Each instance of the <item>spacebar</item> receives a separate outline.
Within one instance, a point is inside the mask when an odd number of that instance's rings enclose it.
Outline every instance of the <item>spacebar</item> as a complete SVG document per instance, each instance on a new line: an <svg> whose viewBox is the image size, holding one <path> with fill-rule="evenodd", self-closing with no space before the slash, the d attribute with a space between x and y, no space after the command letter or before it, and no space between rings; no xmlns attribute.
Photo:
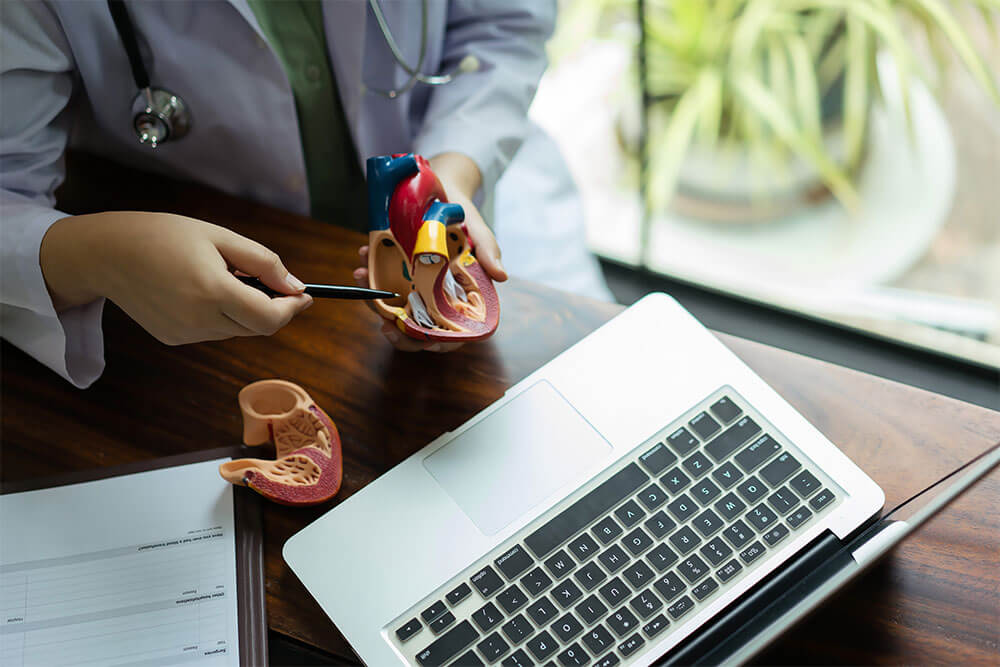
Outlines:
<svg viewBox="0 0 1000 667"><path fill-rule="evenodd" d="M548 522L526 538L525 542L538 558L542 558L574 534L614 506L633 492L649 479L647 475L634 463L630 463Z"/></svg>

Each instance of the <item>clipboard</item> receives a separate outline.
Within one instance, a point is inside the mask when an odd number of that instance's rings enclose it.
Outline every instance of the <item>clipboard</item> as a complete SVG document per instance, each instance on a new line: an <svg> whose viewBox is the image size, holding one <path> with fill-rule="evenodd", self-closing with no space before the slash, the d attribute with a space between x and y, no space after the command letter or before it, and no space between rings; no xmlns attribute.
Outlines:
<svg viewBox="0 0 1000 667"><path fill-rule="evenodd" d="M236 558L237 619L239 646L239 664L243 667L268 664L267 638L267 623L264 580L262 506L261 497L244 487L232 486ZM243 446L232 446L188 453L108 467L5 483L0 486L0 495L45 489L157 470L222 458L241 458L247 454Z"/></svg>

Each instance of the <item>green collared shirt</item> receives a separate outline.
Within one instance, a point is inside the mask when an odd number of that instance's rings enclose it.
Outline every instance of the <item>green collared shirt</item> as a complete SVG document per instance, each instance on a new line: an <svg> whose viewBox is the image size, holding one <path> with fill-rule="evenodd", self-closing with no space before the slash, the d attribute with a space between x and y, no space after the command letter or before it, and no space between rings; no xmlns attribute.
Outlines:
<svg viewBox="0 0 1000 667"><path fill-rule="evenodd" d="M260 26L283 66L293 91L308 182L312 217L362 231L367 229L365 213L364 180L356 156L356 150L344 115L328 53L320 0L248 0Z"/></svg>

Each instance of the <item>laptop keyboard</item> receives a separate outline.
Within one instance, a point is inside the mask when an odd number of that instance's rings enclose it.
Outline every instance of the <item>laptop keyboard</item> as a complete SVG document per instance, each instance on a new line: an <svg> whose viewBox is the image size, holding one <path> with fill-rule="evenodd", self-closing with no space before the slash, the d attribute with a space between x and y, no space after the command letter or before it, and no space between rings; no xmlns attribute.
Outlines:
<svg viewBox="0 0 1000 667"><path fill-rule="evenodd" d="M590 483L514 537L505 546L446 585L387 628L387 638L408 661L421 666L498 664L508 667L535 665L617 665L640 656L650 643L676 630L702 605L707 604L782 546L785 540L836 504L839 492L812 462L784 440L731 389L722 390L694 408L681 420L610 467L600 483Z"/></svg>

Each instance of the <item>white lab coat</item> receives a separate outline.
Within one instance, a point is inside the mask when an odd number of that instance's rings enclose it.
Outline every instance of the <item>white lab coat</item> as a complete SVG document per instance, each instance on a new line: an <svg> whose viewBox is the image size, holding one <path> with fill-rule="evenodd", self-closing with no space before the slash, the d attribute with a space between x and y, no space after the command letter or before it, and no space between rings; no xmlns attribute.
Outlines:
<svg viewBox="0 0 1000 667"><path fill-rule="evenodd" d="M63 178L62 156L68 144L150 172L200 182L230 193L303 214L309 213L309 196L293 95L284 71L245 0L207 1L137 0L127 3L153 84L182 96L194 120L188 137L151 149L138 143L131 128L131 102L137 90L105 0L50 0L44 3L3 0L0 28L0 289L0 334L79 387L88 386L105 367L100 319L104 300L57 314L46 289L38 261L41 240L52 223L67 215L53 208L53 192ZM430 156L447 151L463 152L475 161L483 174L484 192L520 199L516 187L493 189L527 135L537 136L541 145L552 146L527 120L527 110L545 64L543 46L553 27L555 8L552 0L430 0L425 72L448 71L466 55L476 55L481 68L441 87L418 86L393 101L362 89L366 85L382 89L401 86L408 77L392 58L366 0L325 0L323 11L327 42L344 111L362 162L369 155L411 151ZM406 61L415 64L419 56L421 3L414 0L382 0L385 15ZM505 262L516 276L517 248L506 247ZM497 231L516 247L519 234L511 229ZM581 230L575 225L576 246L582 248ZM567 182L568 172L555 154Z"/></svg>

